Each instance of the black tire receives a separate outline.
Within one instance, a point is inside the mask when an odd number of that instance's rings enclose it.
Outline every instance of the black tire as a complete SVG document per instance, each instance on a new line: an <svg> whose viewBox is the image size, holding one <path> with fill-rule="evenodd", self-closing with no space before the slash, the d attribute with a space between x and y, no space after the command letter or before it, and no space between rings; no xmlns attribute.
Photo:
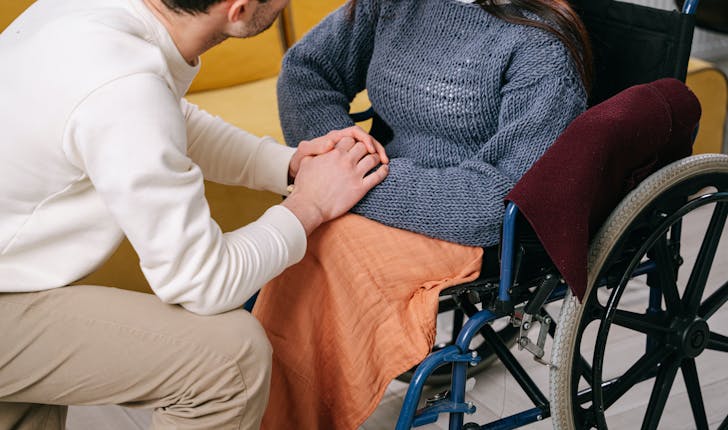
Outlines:
<svg viewBox="0 0 728 430"><path fill-rule="evenodd" d="M667 166L651 176L627 196L606 222L591 245L589 260L589 284L583 303L569 293L564 300L554 342L550 375L551 412L554 429L579 430L591 428L607 429L624 427L613 422L621 409L630 411L631 420L641 420L641 429L656 429L664 412L677 372L681 371L687 396L682 402L690 405L690 413L681 414L679 428L709 429L709 421L720 430L728 429L728 413L723 399L718 407L708 408L716 396L702 395L710 381L723 381L721 396L727 389L728 366L713 367L710 380L699 379L697 360L711 354L713 362L728 359L727 328L710 319L728 302L728 283L725 278L708 280L722 236L726 236L726 217L728 213L728 155L708 154L688 158ZM684 218L711 215L704 234L686 234L696 223L683 222ZM656 265L645 283L643 277L631 278L634 271L647 255ZM680 229L683 242L694 240L699 244L697 256L680 255ZM660 288L662 300L651 314L645 311L650 304L648 286ZM724 376L716 378L716 370Z"/></svg>

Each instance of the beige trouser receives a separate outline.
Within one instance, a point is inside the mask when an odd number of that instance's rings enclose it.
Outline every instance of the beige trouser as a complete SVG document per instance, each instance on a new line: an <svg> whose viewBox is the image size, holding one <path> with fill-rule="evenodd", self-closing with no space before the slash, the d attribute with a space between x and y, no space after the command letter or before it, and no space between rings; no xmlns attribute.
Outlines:
<svg viewBox="0 0 728 430"><path fill-rule="evenodd" d="M271 353L270 345L259 323L247 311L237 310L209 317L195 315L178 306L164 304L156 296L111 288L91 286L74 286L33 293L0 293L0 430L19 429L64 429L67 405L120 404L125 406L154 409L152 423L154 429L257 429L268 399Z"/></svg>

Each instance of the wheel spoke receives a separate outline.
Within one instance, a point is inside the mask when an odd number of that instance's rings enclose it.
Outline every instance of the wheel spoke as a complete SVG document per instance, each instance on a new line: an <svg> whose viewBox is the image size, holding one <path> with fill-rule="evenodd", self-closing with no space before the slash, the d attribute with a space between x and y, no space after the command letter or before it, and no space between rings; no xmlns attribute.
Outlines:
<svg viewBox="0 0 728 430"><path fill-rule="evenodd" d="M728 301L728 282L726 282L717 290L710 295L701 305L698 311L698 315L707 320Z"/></svg>
<svg viewBox="0 0 728 430"><path fill-rule="evenodd" d="M593 387L593 370L591 365L580 352L575 357L574 363L573 365L578 372L578 376L584 379L588 385L588 387L578 392L577 395L578 403L582 405L587 402L592 401ZM586 414L592 408L584 409L582 407L582 412ZM577 391L578 389L578 381L577 383ZM593 421L593 414L592 416L592 423Z"/></svg>
<svg viewBox="0 0 728 430"><path fill-rule="evenodd" d="M578 408L576 412L575 423L577 428L582 429L590 429L597 428L596 421L594 416L594 412L592 408L584 409L586 408Z"/></svg>
<svg viewBox="0 0 728 430"><path fill-rule="evenodd" d="M658 270L657 271L659 279L659 285L664 297L667 310L671 315L681 315L683 307L679 294L676 281L676 270L674 264L675 262L667 245L667 237L663 236L657 242L655 246L656 253L655 257Z"/></svg>
<svg viewBox="0 0 728 430"><path fill-rule="evenodd" d="M616 310L614 316L613 323L623 327L649 335L654 336L661 336L670 331L669 328L661 319L649 314L640 314L623 310Z"/></svg>
<svg viewBox="0 0 728 430"><path fill-rule="evenodd" d="M705 234L694 266L689 279L683 300L689 312L697 312L698 308L717 249L728 214L728 203L718 201Z"/></svg>
<svg viewBox="0 0 728 430"><path fill-rule="evenodd" d="M728 430L728 416L727 416L718 428L717 430Z"/></svg>
<svg viewBox="0 0 728 430"><path fill-rule="evenodd" d="M592 371L592 367L580 353L576 364L578 367L579 373L581 377L583 377L590 387L593 386Z"/></svg>
<svg viewBox="0 0 728 430"><path fill-rule="evenodd" d="M593 390L591 386L584 389L579 392L577 396L580 404L585 404L583 403L589 402L593 400ZM604 392L608 392L610 388L612 388L615 384L619 382L619 378L613 378L609 380L602 382L601 386ZM591 377L588 378L591 379Z"/></svg>
<svg viewBox="0 0 728 430"><path fill-rule="evenodd" d="M651 373L660 362L660 360L670 354L666 347L661 347L647 353L638 360L621 376L605 390L604 397L604 408L605 410L613 404L631 388L636 384L648 378Z"/></svg>
<svg viewBox="0 0 728 430"><path fill-rule="evenodd" d="M719 334L714 332L710 332L710 335L708 343L706 347L708 349L725 352L728 352L728 337Z"/></svg>
<svg viewBox="0 0 728 430"><path fill-rule="evenodd" d="M589 318L584 322L588 323L597 320L601 320L604 318L605 310L604 306L600 303L595 298L590 309L587 310L584 315L584 318Z"/></svg>
<svg viewBox="0 0 728 430"><path fill-rule="evenodd" d="M675 360L671 362L666 362L661 365L647 406L647 411L642 424L642 430L656 430L662 415L678 369L680 365L679 361Z"/></svg>
<svg viewBox="0 0 728 430"><path fill-rule="evenodd" d="M696 430L708 430L709 426L706 414L698 375L695 360L690 358L683 361L681 368L692 410L696 426Z"/></svg>

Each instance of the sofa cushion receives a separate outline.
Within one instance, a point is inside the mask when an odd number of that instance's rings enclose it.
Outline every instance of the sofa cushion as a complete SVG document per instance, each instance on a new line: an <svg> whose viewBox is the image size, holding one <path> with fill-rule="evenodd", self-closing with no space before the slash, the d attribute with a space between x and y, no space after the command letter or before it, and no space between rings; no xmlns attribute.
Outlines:
<svg viewBox="0 0 728 430"><path fill-rule="evenodd" d="M282 134L279 122L276 95L276 76L248 83L211 90L192 93L186 96L187 100L210 113L221 117L232 124L259 136L270 136L282 143Z"/></svg>
<svg viewBox="0 0 728 430"><path fill-rule="evenodd" d="M728 82L725 73L712 64L693 57L689 63L686 84L696 95L700 101L703 109L699 130L693 149L693 154L706 153L728 153L728 149L725 145L725 133L726 111L728 107Z"/></svg>

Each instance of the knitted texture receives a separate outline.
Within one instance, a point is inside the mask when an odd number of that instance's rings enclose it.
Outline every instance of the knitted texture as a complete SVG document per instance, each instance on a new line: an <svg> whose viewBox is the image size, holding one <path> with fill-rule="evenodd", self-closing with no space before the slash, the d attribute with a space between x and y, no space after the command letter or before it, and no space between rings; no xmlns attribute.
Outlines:
<svg viewBox="0 0 728 430"><path fill-rule="evenodd" d="M278 84L279 111L286 142L290 145L354 124L348 114L350 100L365 87L374 109L394 133L386 137L386 150L391 159L389 176L369 193L351 211L385 224L463 245L490 246L499 242L506 193L555 140L568 123L586 108L586 95L575 66L565 47L552 34L532 27L507 23L483 11L479 6L454 0L358 0L353 20L345 6L332 13L287 52Z"/></svg>

